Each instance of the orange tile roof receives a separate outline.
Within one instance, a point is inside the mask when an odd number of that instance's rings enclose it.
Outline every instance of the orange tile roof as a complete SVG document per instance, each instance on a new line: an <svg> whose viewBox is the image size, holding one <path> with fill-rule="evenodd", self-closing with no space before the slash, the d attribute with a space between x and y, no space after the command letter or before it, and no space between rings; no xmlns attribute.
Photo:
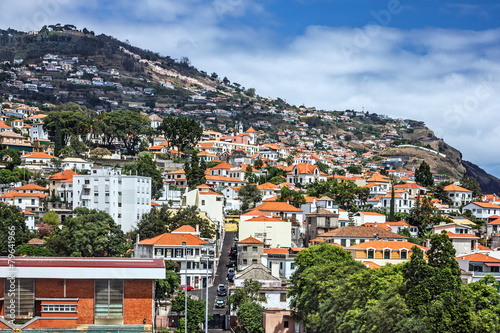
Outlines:
<svg viewBox="0 0 500 333"><path fill-rule="evenodd" d="M500 209L500 206L498 205L486 202L472 202L472 203L477 205L481 207L482 208L499 209Z"/></svg>
<svg viewBox="0 0 500 333"><path fill-rule="evenodd" d="M364 211L358 213L369 216L385 216L385 215L380 213L374 212L362 212Z"/></svg>
<svg viewBox="0 0 500 333"><path fill-rule="evenodd" d="M445 234L447 234L449 238L468 238L477 239L480 238L476 236L471 234L456 234L449 231Z"/></svg>
<svg viewBox="0 0 500 333"><path fill-rule="evenodd" d="M212 168L212 170L223 169L231 169L235 168L235 167L231 165L226 162L223 162L221 163L216 166Z"/></svg>
<svg viewBox="0 0 500 333"><path fill-rule="evenodd" d="M408 226L410 225L403 221L391 222L389 222L387 221L387 222L384 223L389 225L396 226Z"/></svg>
<svg viewBox="0 0 500 333"><path fill-rule="evenodd" d="M78 173L77 173L72 170L68 169L58 173L54 174L49 177L49 180L67 180L72 179L74 175L78 175Z"/></svg>
<svg viewBox="0 0 500 333"><path fill-rule="evenodd" d="M184 225L172 231L172 233L195 233L196 231L197 230L193 227L189 225Z"/></svg>
<svg viewBox="0 0 500 333"><path fill-rule="evenodd" d="M384 176L379 173L375 173L368 181L369 182L382 182L386 183L389 182L389 177Z"/></svg>
<svg viewBox="0 0 500 333"><path fill-rule="evenodd" d="M483 251L491 251L493 250L489 248L480 244L477 244L478 248L478 250Z"/></svg>
<svg viewBox="0 0 500 333"><path fill-rule="evenodd" d="M283 219L269 217L263 216L261 217L254 217L250 219L245 221L246 222L286 222L282 220ZM240 223L242 223L241 221Z"/></svg>
<svg viewBox="0 0 500 333"><path fill-rule="evenodd" d="M9 192L4 194L0 196L0 198L6 198L25 197L33 197L44 198L45 196L45 194L37 192L33 193L22 193L15 191L11 191Z"/></svg>
<svg viewBox="0 0 500 333"><path fill-rule="evenodd" d="M318 235L318 237L323 238L345 237L368 238L374 238L374 234L378 234L378 238L401 239L406 239L407 237L398 234L388 230L383 229L379 227L355 226L346 226L331 230L325 233Z"/></svg>
<svg viewBox="0 0 500 333"><path fill-rule="evenodd" d="M11 129L13 127L9 126L2 121L0 121L0 128L7 128Z"/></svg>
<svg viewBox="0 0 500 333"><path fill-rule="evenodd" d="M270 248L268 249L264 249L264 253L267 254L289 254L289 252L288 248Z"/></svg>
<svg viewBox="0 0 500 333"><path fill-rule="evenodd" d="M257 188L260 190L276 190L280 188L279 185L271 184L273 183L266 182L266 183L259 185L257 185Z"/></svg>
<svg viewBox="0 0 500 333"><path fill-rule="evenodd" d="M238 242L238 244L263 244L263 242L251 236L247 238Z"/></svg>
<svg viewBox="0 0 500 333"><path fill-rule="evenodd" d="M164 234L148 239L143 240L139 242L140 244L151 245L167 245L182 246L184 241L188 246L194 246L199 245L210 244L209 243L196 236L191 234L181 233L180 234L164 233Z"/></svg>
<svg viewBox="0 0 500 333"><path fill-rule="evenodd" d="M488 222L488 225L500 225L500 218L496 218L498 219L495 219L490 222Z"/></svg>
<svg viewBox="0 0 500 333"><path fill-rule="evenodd" d="M426 188L417 184L409 183L405 184L401 184L395 185L394 186L395 189L400 188L413 188L424 189Z"/></svg>
<svg viewBox="0 0 500 333"><path fill-rule="evenodd" d="M36 215L36 214L26 210L25 210L22 212L26 215Z"/></svg>
<svg viewBox="0 0 500 333"><path fill-rule="evenodd" d="M320 238L316 238L309 241L310 242L326 242L326 240Z"/></svg>
<svg viewBox="0 0 500 333"><path fill-rule="evenodd" d="M215 181L219 181L234 182L247 183L247 181L238 179L232 178L225 176L219 176L207 175L204 177L208 180Z"/></svg>
<svg viewBox="0 0 500 333"><path fill-rule="evenodd" d="M43 191L47 190L46 188L39 186L35 184L28 184L26 185L14 188L12 189L15 190L34 190Z"/></svg>
<svg viewBox="0 0 500 333"><path fill-rule="evenodd" d="M481 253L474 253L468 255L456 257L456 259L468 260L471 262L481 262L496 263L500 263L500 259L495 258Z"/></svg>
<svg viewBox="0 0 500 333"><path fill-rule="evenodd" d="M276 196L273 196L263 200L262 202L276 202L278 198L277 194Z"/></svg>
<svg viewBox="0 0 500 333"><path fill-rule="evenodd" d="M451 185L445 186L443 190L446 191L451 191L468 192L473 192L469 190L459 186L452 184Z"/></svg>
<svg viewBox="0 0 500 333"><path fill-rule="evenodd" d="M381 250L386 249L399 250L403 249L410 250L415 246L416 246L425 251L430 250L427 248L410 242L404 241L393 241L377 240L369 241L351 246L345 248L348 249L374 249Z"/></svg>
<svg viewBox="0 0 500 333"><path fill-rule="evenodd" d="M277 211L282 212L280 211L287 212L303 212L303 211L285 202L264 202L264 203L256 207L255 210L266 211Z"/></svg>
<svg viewBox="0 0 500 333"><path fill-rule="evenodd" d="M161 205L153 201L151 201L151 205L152 207L161 206Z"/></svg>
<svg viewBox="0 0 500 333"><path fill-rule="evenodd" d="M369 227L378 227L387 230L391 230L390 226L389 226L384 223L379 223L368 222L363 224L363 225Z"/></svg>
<svg viewBox="0 0 500 333"><path fill-rule="evenodd" d="M21 158L44 158L53 159L57 157L55 157L44 153L32 152L21 156Z"/></svg>
<svg viewBox="0 0 500 333"><path fill-rule="evenodd" d="M46 243L46 241L38 238L34 238L30 239L27 243L29 245L45 245Z"/></svg>
<svg viewBox="0 0 500 333"><path fill-rule="evenodd" d="M252 128L254 127L249 127L251 128L247 129L246 133L255 133L256 131Z"/></svg>
<svg viewBox="0 0 500 333"><path fill-rule="evenodd" d="M364 261L362 262L367 268L372 269L382 268L381 267L381 266L371 261Z"/></svg>

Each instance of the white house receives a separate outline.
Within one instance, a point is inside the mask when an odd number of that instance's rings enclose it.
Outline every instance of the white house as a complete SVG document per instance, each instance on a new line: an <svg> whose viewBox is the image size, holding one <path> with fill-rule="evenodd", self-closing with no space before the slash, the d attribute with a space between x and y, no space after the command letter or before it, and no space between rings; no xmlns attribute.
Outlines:
<svg viewBox="0 0 500 333"><path fill-rule="evenodd" d="M61 166L64 169L70 169L78 171L86 170L90 170L92 168L93 164L92 162L85 161L84 159L71 157L68 157L63 159Z"/></svg>
<svg viewBox="0 0 500 333"><path fill-rule="evenodd" d="M239 239L245 239L249 237L253 237L263 242L266 247L291 247L291 231L292 227L291 223L278 218L264 217L255 217L248 220L240 221L239 226L239 233L238 235Z"/></svg>
<svg viewBox="0 0 500 333"><path fill-rule="evenodd" d="M452 185L445 186L443 190L447 193L451 200L453 204L451 205L454 207L459 207L464 206L468 204L472 201L472 191L469 190L464 188L457 185L451 184Z"/></svg>
<svg viewBox="0 0 500 333"><path fill-rule="evenodd" d="M490 217L494 215L500 215L500 206L495 204L484 202L472 202L467 204L463 207L463 211L468 210L466 209L470 210L475 217L484 221L485 221Z"/></svg>
<svg viewBox="0 0 500 333"><path fill-rule="evenodd" d="M48 139L48 134L46 130L44 128L43 123L32 123L34 124L30 124L29 130L29 134L31 141L32 142L33 142L38 139Z"/></svg>
<svg viewBox="0 0 500 333"><path fill-rule="evenodd" d="M287 175L287 182L292 183L306 184L311 183L318 180L327 180L327 175L321 171L317 165L313 165L306 163L301 163L293 166L292 170Z"/></svg>

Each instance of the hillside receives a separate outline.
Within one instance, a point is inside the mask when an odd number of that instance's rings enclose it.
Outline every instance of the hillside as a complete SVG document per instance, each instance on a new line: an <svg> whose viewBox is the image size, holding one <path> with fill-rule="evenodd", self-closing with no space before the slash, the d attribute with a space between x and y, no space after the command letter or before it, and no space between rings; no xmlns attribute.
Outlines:
<svg viewBox="0 0 500 333"><path fill-rule="evenodd" d="M98 35L86 29L78 30L72 25L63 26L57 25L43 28L38 34L30 34L13 30L0 30L0 96L15 97L48 112L50 105L68 102L74 102L100 112L123 108L135 108L147 113L164 114L168 113L185 114L200 121L205 128L220 131L224 134L232 134L236 123L241 122L245 128L252 126L259 130L261 143L282 142L300 148L299 143L319 153L331 150L333 140L341 146L357 153L357 162L367 165L380 163L390 157L404 157L406 170L416 169L423 159L428 162L433 173L447 180L457 181L468 175L477 178L484 192L500 192L500 180L488 174L470 162L464 162L460 152L435 136L433 132L421 122L407 119L395 119L382 115L351 110L337 111L290 105L280 98L263 98L257 95L254 89L245 87L215 73L209 74L192 66L188 58L176 59L138 48L103 34ZM374 156L362 160L361 153L372 151Z"/></svg>

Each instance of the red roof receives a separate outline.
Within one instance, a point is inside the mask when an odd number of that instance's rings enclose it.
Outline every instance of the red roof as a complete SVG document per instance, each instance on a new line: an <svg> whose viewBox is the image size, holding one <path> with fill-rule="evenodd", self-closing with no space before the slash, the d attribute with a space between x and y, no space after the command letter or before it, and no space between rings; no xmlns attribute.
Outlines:
<svg viewBox="0 0 500 333"><path fill-rule="evenodd" d="M49 180L65 180L72 179L74 175L78 175L79 174L74 171L69 169L68 170L64 170L58 173L54 174L49 177Z"/></svg>
<svg viewBox="0 0 500 333"><path fill-rule="evenodd" d="M289 254L289 252L288 248L271 248L269 249L264 249L264 253L267 254Z"/></svg>
<svg viewBox="0 0 500 333"><path fill-rule="evenodd" d="M456 258L457 259L469 260L471 262L489 262L500 263L500 259L495 258L481 253L474 253L465 256L461 256Z"/></svg>
<svg viewBox="0 0 500 333"><path fill-rule="evenodd" d="M183 242L184 242L189 246L209 244L209 243L194 235L186 233L175 234L171 233L164 233L164 234L148 239L143 240L139 242L140 244L153 245L169 245L182 246Z"/></svg>
<svg viewBox="0 0 500 333"><path fill-rule="evenodd" d="M238 244L263 244L263 242L251 236L247 238L238 242Z"/></svg>
<svg viewBox="0 0 500 333"><path fill-rule="evenodd" d="M447 186L442 190L446 191L450 191L467 192L473 192L469 190L459 186L452 184Z"/></svg>
<svg viewBox="0 0 500 333"><path fill-rule="evenodd" d="M164 268L165 264L163 259L116 258L65 258L43 257L45 258L37 257L15 257L15 267L78 267L101 268ZM0 257L0 267L7 267L10 265L8 257Z"/></svg>
<svg viewBox="0 0 500 333"><path fill-rule="evenodd" d="M43 191L47 190L46 188L39 186L35 184L28 184L26 185L14 188L12 189L15 190L34 190Z"/></svg>
<svg viewBox="0 0 500 333"><path fill-rule="evenodd" d="M193 227L189 225L184 225L172 231L172 233L195 233L196 231L197 230Z"/></svg>
<svg viewBox="0 0 500 333"><path fill-rule="evenodd" d="M226 162L223 162L221 163L216 166L212 168L212 170L223 169L232 169L235 167L231 165Z"/></svg>
<svg viewBox="0 0 500 333"><path fill-rule="evenodd" d="M53 159L57 157L55 157L44 153L32 152L21 156L21 158L38 158Z"/></svg>
<svg viewBox="0 0 500 333"><path fill-rule="evenodd" d="M266 217L264 216L262 217L254 217L250 219L245 221L246 222L286 222L281 219L277 218Z"/></svg>
<svg viewBox="0 0 500 333"><path fill-rule="evenodd" d="M446 234L447 234L449 238L467 238L478 239L478 237L474 235L470 234L456 234L448 231Z"/></svg>
<svg viewBox="0 0 500 333"><path fill-rule="evenodd" d="M37 192L33 193L22 193L15 191L11 191L9 192L4 194L0 196L0 198L6 198L25 197L35 197L44 198L45 196L45 194Z"/></svg>
<svg viewBox="0 0 500 333"><path fill-rule="evenodd" d="M264 203L256 207L255 210L266 211L277 211L282 212L280 211L289 212L303 212L303 211L285 202L264 202Z"/></svg>

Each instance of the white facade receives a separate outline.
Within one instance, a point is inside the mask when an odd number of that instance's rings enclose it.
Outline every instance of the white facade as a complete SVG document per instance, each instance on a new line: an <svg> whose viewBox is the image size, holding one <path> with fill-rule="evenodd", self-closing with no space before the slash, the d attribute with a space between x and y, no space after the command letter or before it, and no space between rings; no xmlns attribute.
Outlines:
<svg viewBox="0 0 500 333"><path fill-rule="evenodd" d="M463 207L463 211L468 210L466 209L470 210L475 217L481 219L485 221L485 220L494 215L500 215L500 206L495 204L479 202L473 202L468 204Z"/></svg>
<svg viewBox="0 0 500 333"><path fill-rule="evenodd" d="M62 169L70 169L74 170L78 172L84 170L89 170L92 168L93 164L94 163L90 162L84 160L80 158L71 158L69 157L62 160Z"/></svg>
<svg viewBox="0 0 500 333"><path fill-rule="evenodd" d="M43 126L43 123L35 123L30 125L29 131L29 135L32 143L37 139L48 139L48 134L45 130Z"/></svg>
<svg viewBox="0 0 500 333"><path fill-rule="evenodd" d="M263 217L257 217L252 219L244 221L240 221L239 226L239 233L238 235L239 239L245 239L249 237L253 237L263 242L267 247L288 247L292 246L291 241L291 222L284 221L280 219Z"/></svg>
<svg viewBox="0 0 500 333"><path fill-rule="evenodd" d="M105 211L111 216L124 232L131 230L137 223L141 219L142 215L150 211L151 207L151 178L142 176L133 176L122 175L120 169L97 167L92 167L90 175L77 175L73 176L73 207L86 207L90 209L96 209Z"/></svg>

